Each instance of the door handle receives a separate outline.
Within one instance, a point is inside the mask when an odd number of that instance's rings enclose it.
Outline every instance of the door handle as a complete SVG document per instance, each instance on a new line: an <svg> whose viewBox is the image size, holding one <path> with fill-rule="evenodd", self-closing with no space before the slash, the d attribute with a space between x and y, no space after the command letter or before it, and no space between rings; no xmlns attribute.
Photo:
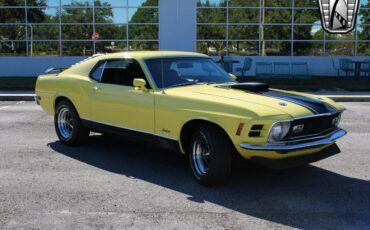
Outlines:
<svg viewBox="0 0 370 230"><path fill-rule="evenodd" d="M101 89L101 88L97 86L95 86L92 88L94 92L102 90Z"/></svg>

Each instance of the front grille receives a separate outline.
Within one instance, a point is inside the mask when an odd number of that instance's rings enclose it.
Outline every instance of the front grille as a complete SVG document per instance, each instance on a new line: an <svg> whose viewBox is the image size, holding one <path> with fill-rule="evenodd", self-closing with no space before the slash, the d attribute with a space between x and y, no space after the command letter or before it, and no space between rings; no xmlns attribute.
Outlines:
<svg viewBox="0 0 370 230"><path fill-rule="evenodd" d="M291 123L290 129L288 133L284 139L286 140L290 140L297 139L304 136L312 136L320 134L324 135L335 129L336 127L333 123L333 119L340 116L340 113L334 113L336 114L327 115L323 116L311 117L293 120ZM304 125L303 131L296 133L293 132L294 126Z"/></svg>

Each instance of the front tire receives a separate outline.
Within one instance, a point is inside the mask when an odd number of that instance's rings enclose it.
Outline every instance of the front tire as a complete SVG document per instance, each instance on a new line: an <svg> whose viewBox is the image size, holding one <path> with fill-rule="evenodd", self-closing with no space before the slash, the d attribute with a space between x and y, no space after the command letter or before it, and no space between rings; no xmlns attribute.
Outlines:
<svg viewBox="0 0 370 230"><path fill-rule="evenodd" d="M192 169L193 175L197 181L204 185L211 186L221 184L227 181L231 175L232 161L232 151L231 144L226 134L221 130L219 128L212 125L200 125L195 131L190 142L188 147L190 164Z"/></svg>
<svg viewBox="0 0 370 230"><path fill-rule="evenodd" d="M56 107L56 112L54 118L54 123L56 132L59 139L63 144L74 146L74 145L78 145L84 142L88 138L90 131L84 127L74 106L68 101L65 100L58 103Z"/></svg>

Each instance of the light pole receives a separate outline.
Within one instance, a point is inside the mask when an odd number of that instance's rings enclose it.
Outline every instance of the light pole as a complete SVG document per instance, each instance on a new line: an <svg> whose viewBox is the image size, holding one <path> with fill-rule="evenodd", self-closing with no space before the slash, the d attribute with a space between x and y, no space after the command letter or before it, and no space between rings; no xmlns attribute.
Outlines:
<svg viewBox="0 0 370 230"><path fill-rule="evenodd" d="M266 56L266 51L264 35L264 31L265 15L265 0L262 0L261 3L262 4L261 9L262 13L261 11L261 37L262 47L261 54L262 56Z"/></svg>
<svg viewBox="0 0 370 230"><path fill-rule="evenodd" d="M30 28L30 56L33 56L33 27L31 23Z"/></svg>

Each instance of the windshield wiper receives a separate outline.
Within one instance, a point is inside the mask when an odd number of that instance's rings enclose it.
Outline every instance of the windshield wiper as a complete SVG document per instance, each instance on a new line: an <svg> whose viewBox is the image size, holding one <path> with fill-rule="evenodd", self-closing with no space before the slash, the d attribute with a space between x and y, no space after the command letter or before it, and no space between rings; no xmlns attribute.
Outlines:
<svg viewBox="0 0 370 230"><path fill-rule="evenodd" d="M206 84L202 82L203 83L197 82L186 82L184 83L177 84L170 86L170 88L177 87L186 86L193 85Z"/></svg>
<svg viewBox="0 0 370 230"><path fill-rule="evenodd" d="M228 83L230 82L221 81L217 81L219 82L216 81L214 82L207 82L207 85L216 84Z"/></svg>

